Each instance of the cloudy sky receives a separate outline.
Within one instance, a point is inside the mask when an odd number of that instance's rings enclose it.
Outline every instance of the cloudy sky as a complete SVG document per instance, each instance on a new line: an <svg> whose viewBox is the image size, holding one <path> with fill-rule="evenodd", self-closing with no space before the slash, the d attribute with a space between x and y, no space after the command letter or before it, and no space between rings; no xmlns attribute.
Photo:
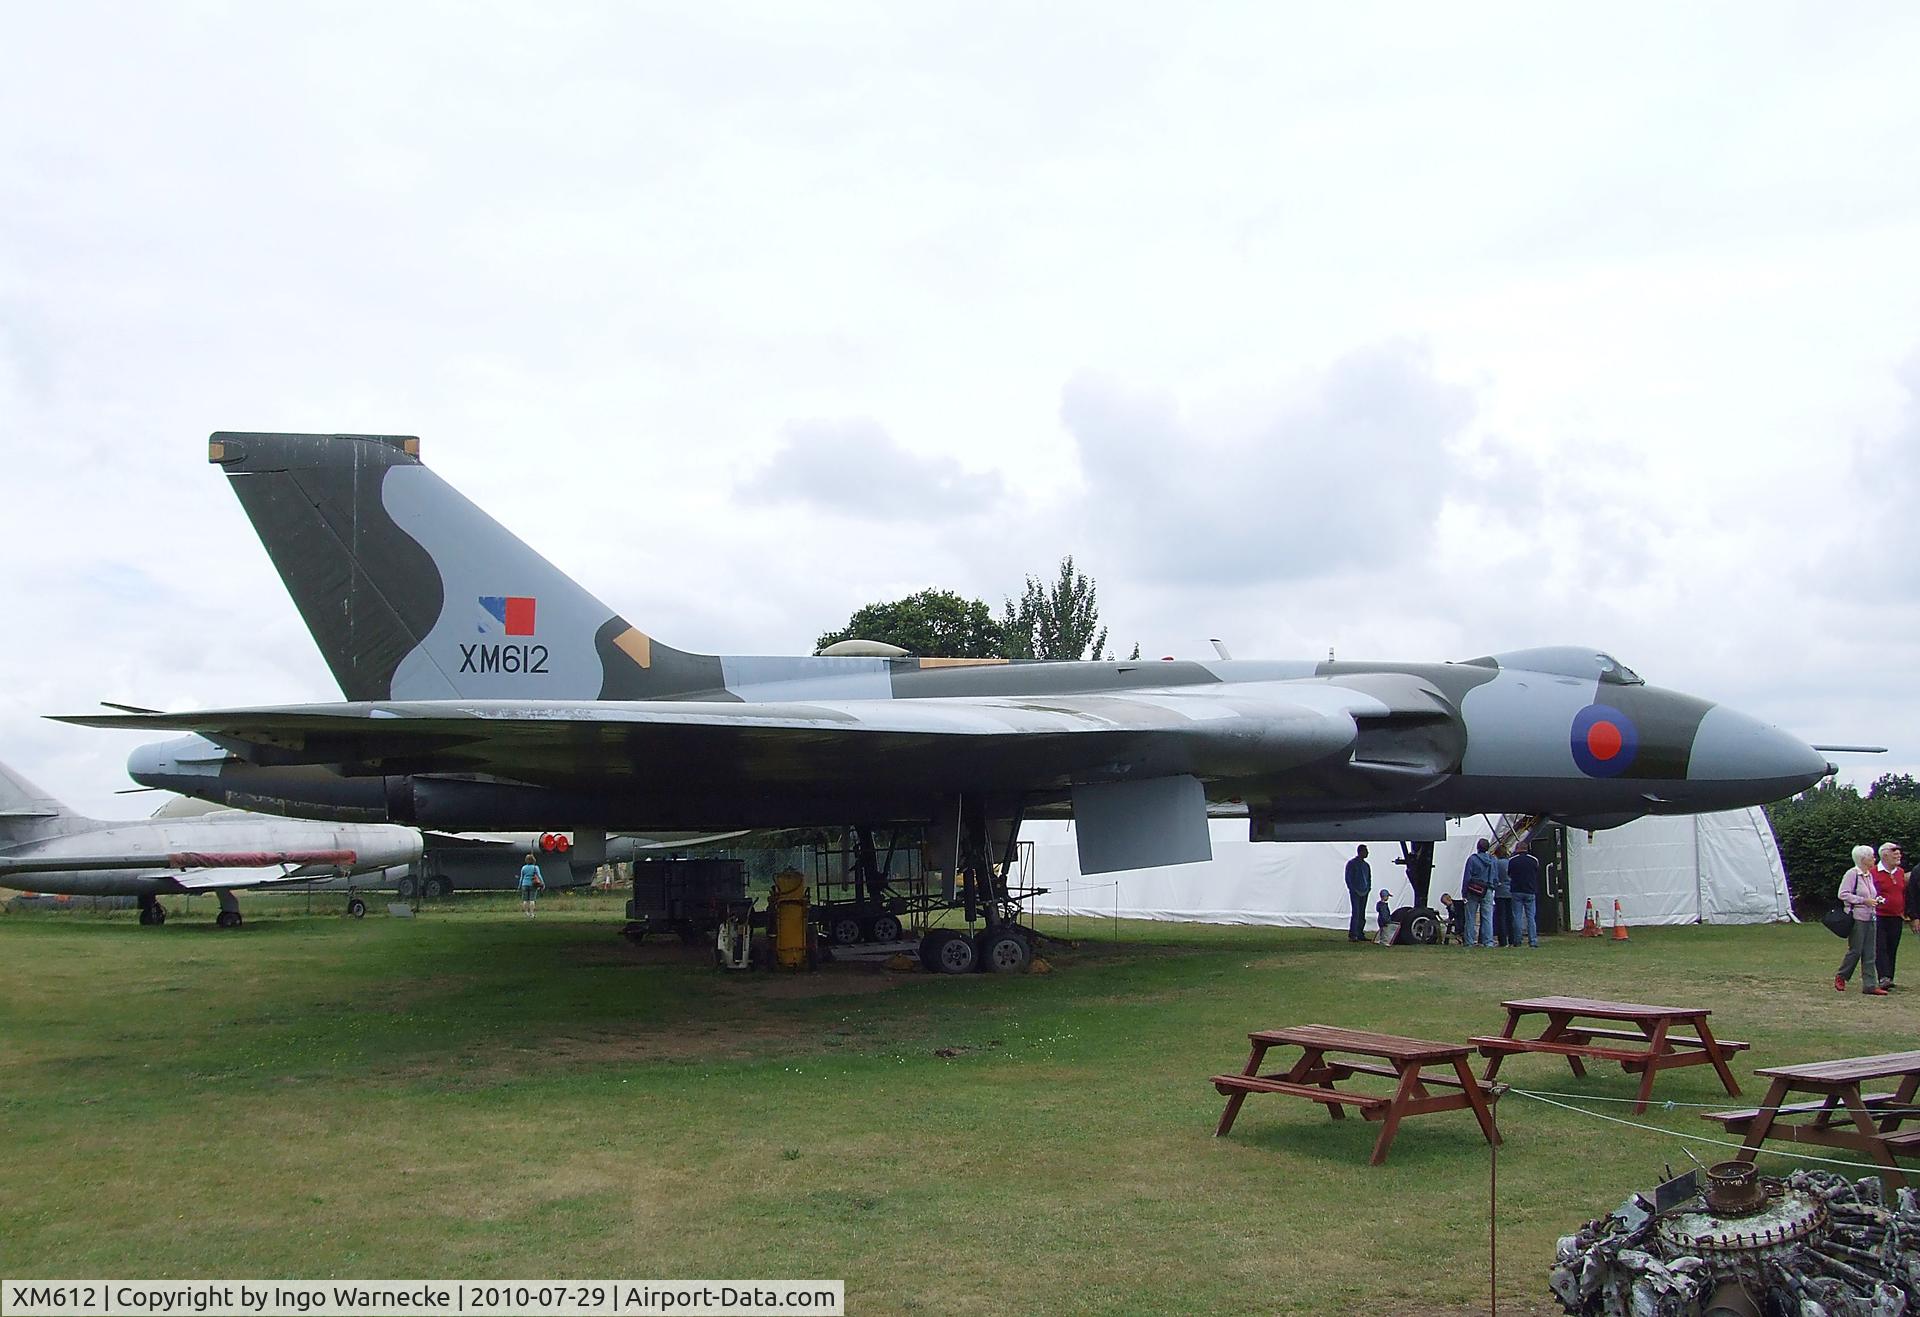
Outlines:
<svg viewBox="0 0 1920 1317"><path fill-rule="evenodd" d="M1557 641L1605 646L1656 683L1724 700L1814 740L1883 741L1893 753L1854 772L1920 771L1920 565L1913 522L1920 463L1920 11L1909 5L815 5L0 4L0 488L5 494L0 756L85 810L132 816L149 797L114 798L133 738L43 722L107 699L170 708L338 696L226 484L203 458L216 428L416 433L429 463L642 627L683 649L796 654L862 604L934 585L997 601L1069 552L1095 577L1116 646L1193 657L1222 635L1238 656L1454 658Z"/></svg>

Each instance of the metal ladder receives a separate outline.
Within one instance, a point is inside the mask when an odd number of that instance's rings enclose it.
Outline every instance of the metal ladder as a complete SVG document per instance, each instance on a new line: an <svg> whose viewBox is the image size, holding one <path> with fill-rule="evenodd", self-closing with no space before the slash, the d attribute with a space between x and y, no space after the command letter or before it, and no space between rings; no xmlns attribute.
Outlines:
<svg viewBox="0 0 1920 1317"><path fill-rule="evenodd" d="M1543 816L1503 814L1495 825L1492 845L1495 853L1504 855L1511 854L1513 846L1518 842L1528 838L1542 821Z"/></svg>

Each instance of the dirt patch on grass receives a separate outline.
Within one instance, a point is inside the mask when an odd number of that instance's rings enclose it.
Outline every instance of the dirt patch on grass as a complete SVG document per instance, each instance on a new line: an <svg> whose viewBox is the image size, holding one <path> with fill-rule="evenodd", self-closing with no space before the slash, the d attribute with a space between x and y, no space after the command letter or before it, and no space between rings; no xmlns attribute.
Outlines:
<svg viewBox="0 0 1920 1317"><path fill-rule="evenodd" d="M741 985L742 990L734 994L736 1000L748 997L777 1000L807 999L840 995L864 995L891 991L916 978L924 980L930 976L913 972L890 971L879 965L841 963L821 967L813 972L790 972L758 977Z"/></svg>
<svg viewBox="0 0 1920 1317"><path fill-rule="evenodd" d="M607 1033L553 1039L537 1049L521 1049L536 1054L546 1063L570 1067L589 1067L626 1063L745 1060L764 1055L792 1041L792 1030L769 1023L746 1024L736 1023L723 1028L709 1028L630 1035Z"/></svg>

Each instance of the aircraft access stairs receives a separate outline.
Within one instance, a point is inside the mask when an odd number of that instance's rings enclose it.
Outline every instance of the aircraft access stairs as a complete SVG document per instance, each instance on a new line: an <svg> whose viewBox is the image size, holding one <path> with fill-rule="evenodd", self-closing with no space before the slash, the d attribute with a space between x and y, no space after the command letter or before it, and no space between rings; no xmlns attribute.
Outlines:
<svg viewBox="0 0 1920 1317"><path fill-rule="evenodd" d="M1544 818L1540 815L1523 815L1503 814L1495 825L1492 842L1494 853L1504 855L1511 854L1513 846L1520 841L1528 839Z"/></svg>

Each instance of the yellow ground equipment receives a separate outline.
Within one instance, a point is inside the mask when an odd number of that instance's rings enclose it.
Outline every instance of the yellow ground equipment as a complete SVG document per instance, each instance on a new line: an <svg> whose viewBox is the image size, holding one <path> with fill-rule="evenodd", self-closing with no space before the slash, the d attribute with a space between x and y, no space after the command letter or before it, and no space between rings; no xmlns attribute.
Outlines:
<svg viewBox="0 0 1920 1317"><path fill-rule="evenodd" d="M804 877L798 870L788 869L776 875L769 898L768 924L774 946L776 962L780 968L792 970L806 968L810 963L808 893Z"/></svg>

